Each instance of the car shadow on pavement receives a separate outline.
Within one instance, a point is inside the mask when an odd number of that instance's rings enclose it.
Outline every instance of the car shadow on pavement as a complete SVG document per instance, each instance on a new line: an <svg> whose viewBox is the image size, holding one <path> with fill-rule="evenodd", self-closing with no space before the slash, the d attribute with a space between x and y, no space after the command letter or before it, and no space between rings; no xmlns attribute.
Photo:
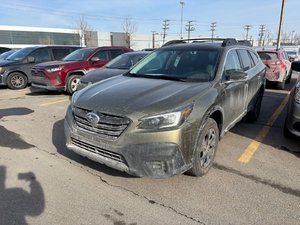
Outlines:
<svg viewBox="0 0 300 225"><path fill-rule="evenodd" d="M244 119L233 127L230 131L235 134L249 138L255 140L261 129L264 127L270 128L266 136L261 143L271 146L277 150L286 151L300 158L300 148L299 150L300 143L300 139L296 137L292 138L286 138L283 133L285 120L287 112L287 106L284 108L274 123L271 128L268 124L268 122L287 94L282 92L274 92L274 89L266 89L262 104L260 115L257 121L253 123L246 122ZM294 81L285 89L288 91L292 88Z"/></svg>
<svg viewBox="0 0 300 225"><path fill-rule="evenodd" d="M6 225L13 224L23 225L27 225L26 218L27 216L36 217L44 211L45 207L45 202L44 193L42 187L40 183L32 172L20 173L18 175L18 179L21 183L21 179L22 180L29 183L29 191L23 190L25 189L15 187L7 188L5 187L6 173L6 167L0 165L0 220L0 224Z"/></svg>
<svg viewBox="0 0 300 225"><path fill-rule="evenodd" d="M89 168L105 173L112 176L116 176L130 178L136 178L124 172L119 171L106 166L106 165L101 164L93 161L87 158L77 154L72 151L67 149L65 145L66 141L65 142L64 127L64 120L60 120L56 122L55 122L53 126L52 135L52 142L53 144L56 148L58 153L69 159Z"/></svg>
<svg viewBox="0 0 300 225"><path fill-rule="evenodd" d="M30 96L62 96L66 95L66 93L62 91L54 91L43 89L36 88L30 87L29 88L30 92L25 94L25 95Z"/></svg>

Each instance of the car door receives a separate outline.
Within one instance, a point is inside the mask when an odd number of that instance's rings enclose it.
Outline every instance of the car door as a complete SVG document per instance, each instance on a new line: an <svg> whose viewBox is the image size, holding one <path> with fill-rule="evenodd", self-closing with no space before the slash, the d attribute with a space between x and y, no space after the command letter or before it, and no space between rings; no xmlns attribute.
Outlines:
<svg viewBox="0 0 300 225"><path fill-rule="evenodd" d="M261 79L260 78L260 70L259 72L255 66L256 62L252 58L250 54L252 54L246 49L239 49L238 52L242 66L243 71L246 73L247 73L247 80L245 84L245 85L247 88L246 93L247 91L246 96L245 107L247 107L250 102L253 98L257 92L260 86L259 84Z"/></svg>
<svg viewBox="0 0 300 225"><path fill-rule="evenodd" d="M98 68L103 67L106 63L110 61L110 55L109 50L99 50L98 52L94 53L89 60L89 61L92 65L92 68ZM91 60L94 58L99 58L100 60L95 62L95 61Z"/></svg>
<svg viewBox="0 0 300 225"><path fill-rule="evenodd" d="M48 48L40 48L35 50L26 57L25 61L26 63L24 64L23 71L27 74L30 79L31 76L31 68L35 65L39 63L50 61L52 60L50 53Z"/></svg>
<svg viewBox="0 0 300 225"><path fill-rule="evenodd" d="M226 57L224 65L223 70L221 85L223 86L222 95L222 106L224 110L224 125L229 129L237 121L241 118L245 111L246 104L246 100L248 87L246 83L247 79L243 78L239 79L232 79L233 74L244 76L242 75L245 74L236 49L230 49Z"/></svg>

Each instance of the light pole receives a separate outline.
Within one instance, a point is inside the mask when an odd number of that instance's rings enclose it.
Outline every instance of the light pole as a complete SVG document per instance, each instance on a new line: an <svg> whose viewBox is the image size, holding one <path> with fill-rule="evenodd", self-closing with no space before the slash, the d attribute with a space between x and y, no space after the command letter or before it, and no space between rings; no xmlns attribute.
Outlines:
<svg viewBox="0 0 300 225"><path fill-rule="evenodd" d="M155 46L155 35L158 35L158 32L154 31L152 31L152 47L154 50Z"/></svg>
<svg viewBox="0 0 300 225"><path fill-rule="evenodd" d="M183 7L185 4L185 2L184 1L180 1L181 7L181 25L180 38L183 39L182 33L183 25Z"/></svg>
<svg viewBox="0 0 300 225"><path fill-rule="evenodd" d="M246 40L248 40L248 38L249 30L253 27L250 25L245 25L244 28L246 31Z"/></svg>
<svg viewBox="0 0 300 225"><path fill-rule="evenodd" d="M285 0L282 0L281 12L280 19L278 34L277 41L277 49L281 48L280 47L281 38L282 26L283 21L284 13Z"/></svg>

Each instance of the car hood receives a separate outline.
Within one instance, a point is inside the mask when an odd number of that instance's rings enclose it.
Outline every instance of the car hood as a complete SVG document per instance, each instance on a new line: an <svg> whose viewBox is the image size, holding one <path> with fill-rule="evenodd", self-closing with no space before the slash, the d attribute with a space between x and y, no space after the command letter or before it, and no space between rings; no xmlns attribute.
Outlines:
<svg viewBox="0 0 300 225"><path fill-rule="evenodd" d="M66 65L74 63L74 61L50 61L48 62L40 63L34 66L35 67L51 68L51 67L60 66Z"/></svg>
<svg viewBox="0 0 300 225"><path fill-rule="evenodd" d="M20 64L20 61L13 61L5 60L6 59L0 61L0 67L3 66L8 66Z"/></svg>
<svg viewBox="0 0 300 225"><path fill-rule="evenodd" d="M93 83L109 78L114 76L123 74L124 73L129 70L123 69L105 68L102 68L94 70L90 72L89 72L81 78L81 82L88 83L90 82Z"/></svg>
<svg viewBox="0 0 300 225"><path fill-rule="evenodd" d="M211 85L211 83L196 83L172 81L159 79L139 78L135 78L123 76L118 76L95 84L76 93L73 97L74 106L85 109L90 110L123 116L127 116L131 114L154 114L162 112L166 112L186 105L193 102L194 99L205 92Z"/></svg>

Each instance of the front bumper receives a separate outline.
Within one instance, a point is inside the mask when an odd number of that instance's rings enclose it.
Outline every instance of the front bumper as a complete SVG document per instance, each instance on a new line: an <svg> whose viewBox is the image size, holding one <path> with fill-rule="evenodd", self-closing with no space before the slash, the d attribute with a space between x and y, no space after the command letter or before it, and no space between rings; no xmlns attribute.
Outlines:
<svg viewBox="0 0 300 225"><path fill-rule="evenodd" d="M295 136L300 137L300 104L296 102L295 102L293 94L292 96L291 94L288 106L287 116L286 121L286 126L290 133L294 135Z"/></svg>
<svg viewBox="0 0 300 225"><path fill-rule="evenodd" d="M141 138L140 134L134 133L127 134L126 130L122 135L123 137L113 141L107 141L100 138L97 135L87 132L76 125L70 106L68 108L65 120L65 128L66 144L69 149L83 156L90 158L90 159L121 171L123 171L135 176L142 177L148 177L161 178L170 177L184 172L191 168L192 164L185 161L180 144L174 141L174 131L169 135L165 132L163 140L151 139L152 134L143 133ZM180 131L176 133L180 136ZM141 142L142 139L147 140Z"/></svg>
<svg viewBox="0 0 300 225"><path fill-rule="evenodd" d="M48 90L61 91L65 90L65 86L61 84L61 82L60 77L56 74L54 73L50 75L52 76L45 75L42 71L34 70L34 68L31 72L32 78L31 83L33 87L44 89Z"/></svg>

